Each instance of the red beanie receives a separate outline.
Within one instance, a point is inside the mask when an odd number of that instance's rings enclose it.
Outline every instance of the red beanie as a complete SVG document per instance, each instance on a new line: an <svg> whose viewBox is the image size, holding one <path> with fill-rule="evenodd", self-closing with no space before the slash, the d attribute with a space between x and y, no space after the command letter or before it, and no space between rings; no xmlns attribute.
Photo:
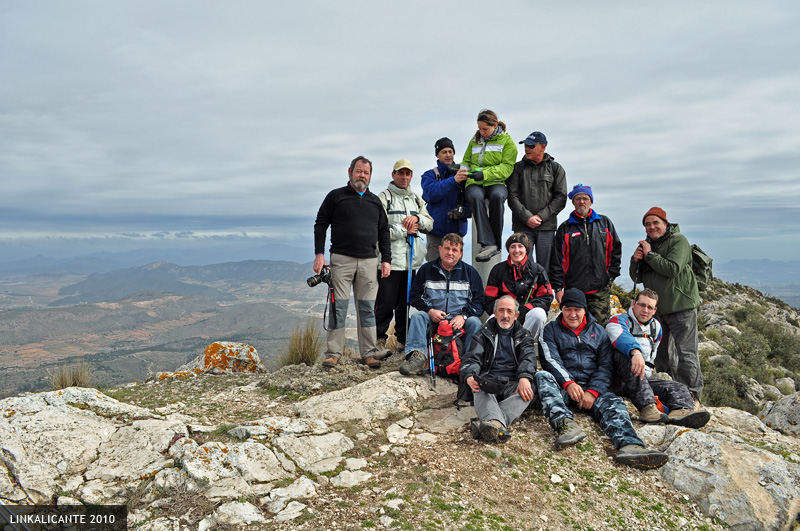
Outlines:
<svg viewBox="0 0 800 531"><path fill-rule="evenodd" d="M642 223L644 226L646 217L654 215L662 219L665 223L669 224L666 213L662 208L658 207L652 207L645 213L642 219Z"/></svg>

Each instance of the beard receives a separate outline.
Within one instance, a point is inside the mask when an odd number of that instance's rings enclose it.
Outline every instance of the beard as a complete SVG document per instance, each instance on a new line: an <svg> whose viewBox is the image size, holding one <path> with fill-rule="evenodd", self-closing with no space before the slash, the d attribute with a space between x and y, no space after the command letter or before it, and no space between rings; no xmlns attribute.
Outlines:
<svg viewBox="0 0 800 531"><path fill-rule="evenodd" d="M368 188L368 184L366 180L360 179L355 180L351 179L350 182L353 188L360 192L364 191Z"/></svg>
<svg viewBox="0 0 800 531"><path fill-rule="evenodd" d="M507 320L503 319L505 320L498 320L498 324L502 329L507 330L511 329L513 326L514 321L509 319Z"/></svg>
<svg viewBox="0 0 800 531"><path fill-rule="evenodd" d="M576 207L575 212L581 217L585 217L588 213L591 207Z"/></svg>

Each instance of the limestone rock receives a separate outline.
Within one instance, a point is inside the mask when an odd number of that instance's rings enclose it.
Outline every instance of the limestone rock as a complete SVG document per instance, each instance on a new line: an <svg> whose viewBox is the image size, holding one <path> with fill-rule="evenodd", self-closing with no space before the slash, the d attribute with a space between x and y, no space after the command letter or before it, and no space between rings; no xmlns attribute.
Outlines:
<svg viewBox="0 0 800 531"><path fill-rule="evenodd" d="M277 515L275 519L278 521L286 521L293 520L301 516L303 511L307 506L297 501L293 501L288 504L286 508Z"/></svg>
<svg viewBox="0 0 800 531"><path fill-rule="evenodd" d="M329 429L325 422L319 419L309 418L269 417L265 417L260 419L244 423L228 432L230 435L240 439L245 439L251 437L262 437L270 439L286 434L322 434L327 433Z"/></svg>
<svg viewBox="0 0 800 531"><path fill-rule="evenodd" d="M334 432L323 435L316 435L300 437L289 435L279 437L274 440L275 445L284 452L301 468L306 471L311 465L322 460L340 456L346 451L354 447L354 442L341 433Z"/></svg>
<svg viewBox="0 0 800 531"><path fill-rule="evenodd" d="M311 397L297 404L296 410L303 417L319 418L330 424L352 420L365 420L382 419L394 414L399 415L407 415L414 409L414 405L424 398L435 395L446 395L456 393L457 385L445 379L437 380L437 389L431 392L427 379L404 377L396 371L378 376L349 388Z"/></svg>
<svg viewBox="0 0 800 531"><path fill-rule="evenodd" d="M214 482L222 478L241 477L248 482L263 482L290 477L289 472L284 469L271 449L259 443L252 441L247 441L240 443L225 444L217 442L210 442L201 446L191 439L185 438L179 440L171 447L169 452L172 457L179 459L183 468L194 480Z"/></svg>
<svg viewBox="0 0 800 531"><path fill-rule="evenodd" d="M785 395L790 395L796 391L796 383L794 379L786 377L788 378L780 378L775 381L776 387Z"/></svg>
<svg viewBox="0 0 800 531"><path fill-rule="evenodd" d="M316 493L315 483L305 476L301 476L298 480L286 487L271 490L267 504L268 508L271 512L276 513L281 512L290 500L303 499L314 496Z"/></svg>
<svg viewBox="0 0 800 531"><path fill-rule="evenodd" d="M142 525L137 527L136 530L147 531L180 531L180 519L164 517L144 522Z"/></svg>
<svg viewBox="0 0 800 531"><path fill-rule="evenodd" d="M734 358L727 354L719 354L708 357L708 360L711 365L719 367L724 367L732 365L736 365L739 363Z"/></svg>
<svg viewBox="0 0 800 531"><path fill-rule="evenodd" d="M765 425L775 430L788 435L800 436L800 392L783 398L776 402L771 403L763 410L759 414L759 418L761 418Z"/></svg>
<svg viewBox="0 0 800 531"><path fill-rule="evenodd" d="M194 373L202 372L216 374L222 374L234 372L241 372L264 373L268 372L261 361L255 348L247 344L221 341L212 343L206 347L204 354L191 362L179 368L175 375L183 372ZM163 378L162 374L159 378Z"/></svg>
<svg viewBox="0 0 800 531"><path fill-rule="evenodd" d="M264 523L266 520L259 509L250 503L246 502L228 502L217 508L213 515L214 520L219 524L232 526L244 524L252 524L253 522Z"/></svg>
<svg viewBox="0 0 800 531"><path fill-rule="evenodd" d="M359 470L355 471L345 470L338 475L332 478L331 479L331 484L338 487L348 488L367 481L372 477L372 474L368 472Z"/></svg>

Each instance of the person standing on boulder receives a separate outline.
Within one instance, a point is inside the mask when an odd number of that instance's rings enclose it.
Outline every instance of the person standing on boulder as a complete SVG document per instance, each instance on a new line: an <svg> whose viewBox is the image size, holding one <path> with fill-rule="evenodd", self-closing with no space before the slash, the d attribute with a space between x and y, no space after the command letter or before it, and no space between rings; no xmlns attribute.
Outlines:
<svg viewBox="0 0 800 531"><path fill-rule="evenodd" d="M388 277L379 278L375 311L377 331L377 353L375 357L381 360L393 354L386 348L387 332L393 318L395 323L394 334L398 344L398 351L403 353L406 340L409 276L425 262L426 248L425 241L419 237L420 231L428 231L433 227L434 221L428 214L425 204L421 198L409 188L413 175L413 165L408 159L401 159L395 163L392 173L392 179L387 188L379 194L379 198L387 214L392 245L391 273ZM408 264L413 240L413 264Z"/></svg>
<svg viewBox="0 0 800 531"><path fill-rule="evenodd" d="M610 292L614 279L620 275L622 245L613 224L609 218L593 210L593 193L591 187L581 184L576 184L568 195L575 208L567 220L557 228L549 271L549 277L557 300L560 304L565 289L574 288L580 289L586 297L589 311L602 327L610 317Z"/></svg>
<svg viewBox="0 0 800 531"><path fill-rule="evenodd" d="M353 159L348 170L349 182L343 187L332 190L325 198L318 212L314 226L315 256L313 271L319 275L326 265L324 251L327 229L331 227L330 271L333 294L328 322L327 345L322 365L327 368L335 366L342 355L345 345L345 323L351 287L354 295L357 312L357 327L359 348L362 362L371 368L380 368L381 362L376 357L376 336L375 303L378 286L375 270L379 268L381 278L390 276L392 255L389 227L386 213L378 197L369 191L368 187L371 179L372 163L362 155ZM381 257L380 262L376 253L376 244Z"/></svg>
<svg viewBox="0 0 800 531"><path fill-rule="evenodd" d="M659 347L655 365L658 372L666 372L676 381L683 383L688 387L696 401L695 407L699 408L704 383L699 361L698 344L697 310L700 305L700 297L696 279L692 269L692 249L686 237L681 234L678 225L669 223L666 212L659 207L653 207L642 216L647 238L641 240L630 261L629 273L634 283L640 283L659 294L659 306L656 315L663 328L663 339Z"/></svg>
<svg viewBox="0 0 800 531"><path fill-rule="evenodd" d="M549 268L551 253L555 231L557 227L557 216L565 207L567 199L567 187L565 170L550 154L545 152L547 140L543 133L535 131L519 144L524 144L525 154L522 159L515 164L514 170L506 184L508 188L508 203L512 213L512 228L514 232L526 234L531 244L531 250L535 249L535 261L546 269ZM533 256L531 252L528 259L533 262Z"/></svg>

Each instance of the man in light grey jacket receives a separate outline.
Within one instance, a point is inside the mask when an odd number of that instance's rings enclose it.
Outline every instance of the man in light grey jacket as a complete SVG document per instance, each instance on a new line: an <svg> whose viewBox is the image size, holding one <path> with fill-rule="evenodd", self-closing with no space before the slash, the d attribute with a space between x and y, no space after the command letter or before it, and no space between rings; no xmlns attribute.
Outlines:
<svg viewBox="0 0 800 531"><path fill-rule="evenodd" d="M379 285L376 301L377 359L384 359L393 353L386 348L387 331L393 318L395 322L395 334L398 344L398 351L402 353L406 339L408 275L424 263L426 255L426 245L419 233L431 230L434 223L426 208L425 202L409 188L413 175L413 165L408 159L401 159L394 164L391 181L387 189L378 194L388 218L392 251L392 273L387 277L378 279ZM408 264L413 245L413 264Z"/></svg>

